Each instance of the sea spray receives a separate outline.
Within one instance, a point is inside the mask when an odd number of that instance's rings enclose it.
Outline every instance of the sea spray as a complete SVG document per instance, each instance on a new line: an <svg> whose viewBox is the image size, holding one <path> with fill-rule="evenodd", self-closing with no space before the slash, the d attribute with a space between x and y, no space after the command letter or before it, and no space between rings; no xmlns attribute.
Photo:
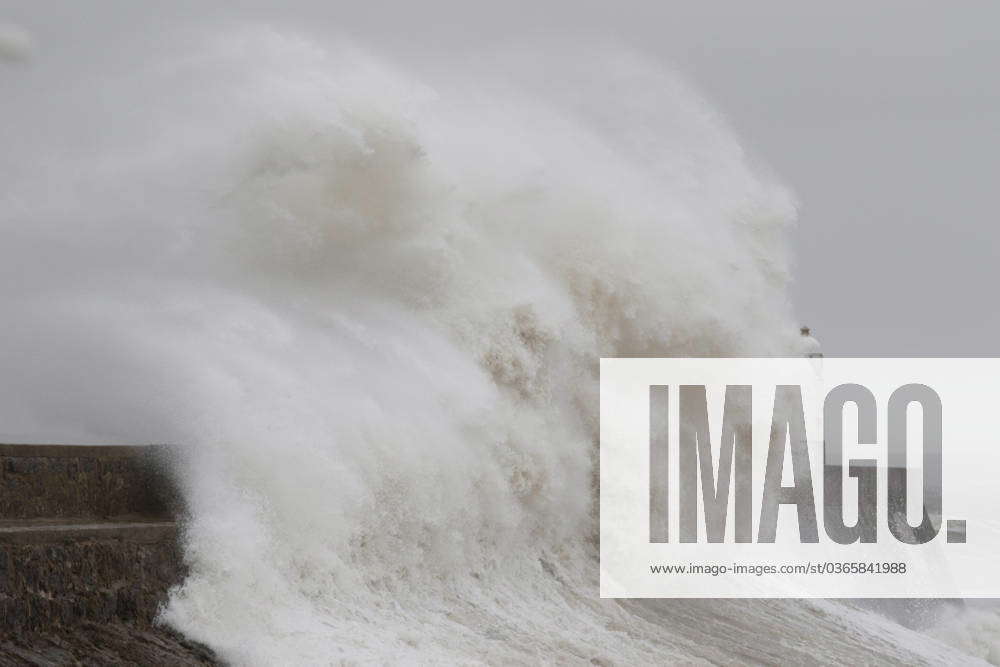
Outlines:
<svg viewBox="0 0 1000 667"><path fill-rule="evenodd" d="M870 656L869 626L846 612L792 602L623 602L598 600L596 532L597 370L601 355L782 355L794 350L796 331L786 293L789 271L784 235L796 212L788 191L752 166L724 123L684 83L630 55L603 53L559 62L560 79L542 81L522 57L467 63L421 83L348 45L323 45L269 29L245 28L197 39L137 67L100 73L101 98L83 77L68 93L76 137L1 157L4 297L12 324L2 351L4 367L24 381L2 384L0 409L8 432L104 440L172 441L185 446L177 469L188 510L183 542L190 573L163 611L162 620L239 664L304 664L346 661L662 663L749 657L799 663L815 650L833 662ZM911 654L888 639L878 649L903 661ZM101 99L120 99L120 116L99 114Z"/></svg>

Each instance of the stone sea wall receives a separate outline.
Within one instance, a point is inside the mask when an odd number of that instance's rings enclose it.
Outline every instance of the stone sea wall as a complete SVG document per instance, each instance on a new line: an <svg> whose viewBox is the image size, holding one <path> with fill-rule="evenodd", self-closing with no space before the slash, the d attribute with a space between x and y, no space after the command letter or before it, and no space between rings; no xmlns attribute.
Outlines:
<svg viewBox="0 0 1000 667"><path fill-rule="evenodd" d="M166 463L171 451L165 447L22 445L0 445L0 519L9 520L47 518L102 518L135 515L149 517L171 517L175 512L176 500L166 473Z"/></svg>
<svg viewBox="0 0 1000 667"><path fill-rule="evenodd" d="M167 473L169 450L161 447L89 447L38 445L0 445L0 665L33 663L38 664L213 664L213 654L155 623L170 588L182 582L186 572L180 547L179 503Z"/></svg>

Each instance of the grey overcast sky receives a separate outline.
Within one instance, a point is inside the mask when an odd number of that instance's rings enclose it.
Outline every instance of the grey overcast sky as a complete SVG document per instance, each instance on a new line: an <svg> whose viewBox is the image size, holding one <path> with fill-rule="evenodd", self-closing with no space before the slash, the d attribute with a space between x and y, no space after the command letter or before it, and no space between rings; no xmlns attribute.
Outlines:
<svg viewBox="0 0 1000 667"><path fill-rule="evenodd" d="M797 261L793 294L797 309L833 356L991 356L997 353L1000 319L995 306L1000 230L995 222L1000 157L1000 4L991 1L946 3L915 1L831 2L556 2L299 2L97 2L0 0L0 19L22 26L36 38L39 66L60 59L67 63L118 57L115 46L132 35L194 20L261 19L319 34L342 33L400 62L439 63L481 50L524 42L578 48L591 44L622 44L678 70L727 117L749 150L793 188L801 203L801 221L793 239Z"/></svg>

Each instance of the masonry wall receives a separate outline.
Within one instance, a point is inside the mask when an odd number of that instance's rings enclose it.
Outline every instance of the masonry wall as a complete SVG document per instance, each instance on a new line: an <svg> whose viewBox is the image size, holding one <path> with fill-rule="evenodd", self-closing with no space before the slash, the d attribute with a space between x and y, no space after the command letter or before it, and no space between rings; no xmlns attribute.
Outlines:
<svg viewBox="0 0 1000 667"><path fill-rule="evenodd" d="M105 518L129 516L170 517L176 512L176 497L166 473L169 450L164 447L109 447L42 445L0 445L0 520L75 518Z"/></svg>
<svg viewBox="0 0 1000 667"><path fill-rule="evenodd" d="M184 580L185 572L179 538L179 502L167 473L166 459L171 453L163 447L95 447L20 445L0 445L0 665L31 663L43 664L119 662L137 664L205 664L214 662L211 652L154 623L170 589Z"/></svg>

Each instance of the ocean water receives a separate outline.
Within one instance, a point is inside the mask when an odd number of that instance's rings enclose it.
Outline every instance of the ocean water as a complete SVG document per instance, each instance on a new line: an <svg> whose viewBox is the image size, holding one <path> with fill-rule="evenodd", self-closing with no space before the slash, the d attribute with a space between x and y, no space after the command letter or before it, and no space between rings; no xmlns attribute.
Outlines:
<svg viewBox="0 0 1000 667"><path fill-rule="evenodd" d="M161 620L237 664L422 663L462 664L931 663L996 662L997 617L991 607L950 608L928 628L912 630L883 615L831 601L616 601L597 598L597 360L602 356L794 355L798 324L786 290L794 272L786 238L798 210L792 193L745 152L725 121L680 78L629 53L510 53L417 75L350 44L321 42L255 25L210 33L190 32L150 41L147 57L137 62L104 62L46 90L44 62L31 75L0 70L24 96L51 100L47 114L32 117L14 97L0 136L8 150L0 156L0 294L7 317L0 351L0 423L6 438L182 443L175 470L189 509L183 544L191 575L172 594Z"/></svg>

